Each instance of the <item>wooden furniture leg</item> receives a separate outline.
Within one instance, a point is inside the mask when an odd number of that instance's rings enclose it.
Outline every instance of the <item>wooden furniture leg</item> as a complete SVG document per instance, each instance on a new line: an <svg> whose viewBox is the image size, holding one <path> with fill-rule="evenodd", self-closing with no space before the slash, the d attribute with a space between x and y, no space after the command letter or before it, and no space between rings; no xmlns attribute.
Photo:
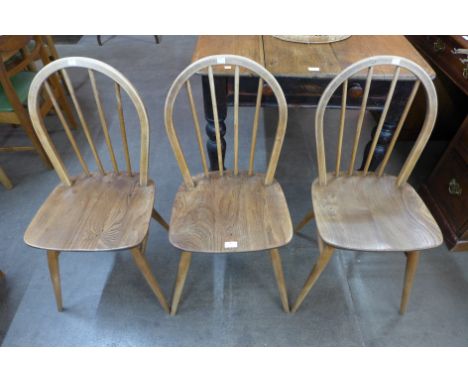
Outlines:
<svg viewBox="0 0 468 382"><path fill-rule="evenodd" d="M0 270L0 280L4 279L5 278L5 274Z"/></svg>
<svg viewBox="0 0 468 382"><path fill-rule="evenodd" d="M296 312L311 289L330 260L334 252L334 247L333 247L325 243L323 249L320 253L319 257L310 274L304 285L304 286L296 300L292 309L292 313Z"/></svg>
<svg viewBox="0 0 468 382"><path fill-rule="evenodd" d="M314 212L312 208L305 216L296 226L294 229L294 232L297 233L311 220L315 218Z"/></svg>
<svg viewBox="0 0 468 382"><path fill-rule="evenodd" d="M10 189L13 188L13 185L11 181L1 166L0 169L0 182L6 189Z"/></svg>
<svg viewBox="0 0 468 382"><path fill-rule="evenodd" d="M50 275L54 290L55 297L56 301L57 309L60 313L63 309L61 287L59 267L59 259L60 251L48 250L47 253L48 260L48 264Z"/></svg>
<svg viewBox="0 0 468 382"><path fill-rule="evenodd" d="M155 40L156 44L160 44L160 39L159 35L154 35Z"/></svg>
<svg viewBox="0 0 468 382"><path fill-rule="evenodd" d="M138 247L133 247L131 251L136 264L145 278L150 287L160 303L163 309L169 314L169 306L159 285L150 268L146 258Z"/></svg>
<svg viewBox="0 0 468 382"><path fill-rule="evenodd" d="M278 249L275 248L270 250L270 253L274 271L276 279L281 300L284 312L289 312L289 305L287 293L286 285L284 277L281 259Z"/></svg>
<svg viewBox="0 0 468 382"><path fill-rule="evenodd" d="M169 225L161 215L153 208L152 214L152 218L156 220L160 225L168 231L169 229Z"/></svg>
<svg viewBox="0 0 468 382"><path fill-rule="evenodd" d="M404 252L407 258L404 285L400 307L400 314L404 314L406 310L413 284L414 278L418 264L420 255L420 251L412 251L408 252Z"/></svg>
<svg viewBox="0 0 468 382"><path fill-rule="evenodd" d="M206 145L210 162L210 170L215 171L219 169L217 154L216 134L211 97L208 75L202 76L203 97L205 118L207 122L205 128L208 139ZM223 163L224 163L226 148L226 143L224 136L226 132L226 126L225 121L227 114L227 79L216 75L214 78L217 107L220 131L221 138Z"/></svg>
<svg viewBox="0 0 468 382"><path fill-rule="evenodd" d="M102 46L101 35L98 35L96 36L97 40L99 46Z"/></svg>
<svg viewBox="0 0 468 382"><path fill-rule="evenodd" d="M178 272L176 280L172 299L171 310L171 315L174 316L177 312L178 306L181 296L190 265L192 253L188 252L182 252L180 256L180 260L178 268Z"/></svg>

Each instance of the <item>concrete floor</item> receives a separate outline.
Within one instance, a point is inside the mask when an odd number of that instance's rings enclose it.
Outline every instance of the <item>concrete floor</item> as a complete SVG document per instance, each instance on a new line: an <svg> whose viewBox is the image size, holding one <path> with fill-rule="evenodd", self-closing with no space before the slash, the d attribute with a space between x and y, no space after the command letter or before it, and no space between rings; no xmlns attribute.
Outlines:
<svg viewBox="0 0 468 382"><path fill-rule="evenodd" d="M34 153L1 154L1 163L16 186L10 192L0 187L0 267L8 276L0 284L0 341L3 346L331 346L468 346L468 257L463 253L451 254L445 246L425 252L421 260L407 314L402 317L398 313L405 261L401 253L360 253L349 251L338 251L298 312L292 316L282 311L269 256L265 253L220 255L194 254L177 317L171 317L164 313L137 269L128 251L104 253L64 253L60 259L65 311L57 313L44 252L25 246L22 236L33 215L58 181L56 173L46 170ZM77 45L57 45L61 56L88 56L103 60L120 70L138 89L147 107L151 124L151 148L150 175L157 185L156 207L168 220L174 195L182 179L168 142L163 125L163 107L166 93L174 78L190 61L196 38L164 36L160 45L155 45L152 37L103 37L104 46L98 47L94 36L84 37ZM310 109L290 109L287 135L277 174L286 194L293 221L297 222L310 207L310 184L317 174L313 130L314 111ZM313 221L281 251L290 301L294 301L318 255ZM153 222L150 231L147 255L164 292L170 298L178 264L178 250L171 246L163 229ZM181 103L177 119L181 140L194 171L201 171L188 106ZM265 109L260 126L256 168L263 171L271 147L275 110ZM410 181L415 187L425 178L445 146L444 142L432 142L428 146ZM55 116L47 117L48 129L71 172L78 172L78 165L70 150ZM99 123L85 76L76 73L79 97L92 125ZM118 121L112 92L101 90L112 131L118 135ZM241 149L247 150L253 112L248 108L241 110ZM2 125L0 132L0 145L27 141L21 130ZM135 116L127 115L130 144L135 164L138 157L139 138ZM392 163L393 169L398 168L409 149L408 144L398 144ZM102 132L96 127L93 134L104 157L106 149ZM374 121L367 115L363 135L367 141ZM199 83L194 82L194 92L201 107L201 93ZM337 122L337 113L332 111L327 114L327 123ZM232 129L228 128L227 142L232 149ZM325 137L332 140L337 133L328 130ZM356 121L356 113L350 113L349 125ZM232 163L232 151L228 151L226 164ZM226 122L232 127L232 115L231 111ZM93 162L88 148L84 155ZM242 157L245 166L247 154Z"/></svg>

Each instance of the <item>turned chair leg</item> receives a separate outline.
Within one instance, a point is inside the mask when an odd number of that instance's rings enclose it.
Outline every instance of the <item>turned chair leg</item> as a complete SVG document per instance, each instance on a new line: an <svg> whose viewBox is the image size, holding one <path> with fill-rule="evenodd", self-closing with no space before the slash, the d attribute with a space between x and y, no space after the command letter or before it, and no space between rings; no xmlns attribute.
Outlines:
<svg viewBox="0 0 468 382"><path fill-rule="evenodd" d="M163 308L169 314L169 307L164 295L157 281L150 268L146 258L142 252L139 247L133 247L131 251L136 264L139 269Z"/></svg>
<svg viewBox="0 0 468 382"><path fill-rule="evenodd" d="M283 310L288 313L289 311L289 305L287 293L286 285L284 277L281 259L278 249L270 249L270 254L277 283L281 301L282 302Z"/></svg>
<svg viewBox="0 0 468 382"><path fill-rule="evenodd" d="M313 209L311 209L305 216L296 226L294 229L294 233L298 233L307 223L315 217Z"/></svg>
<svg viewBox="0 0 468 382"><path fill-rule="evenodd" d="M179 303L181 297L185 282L187 276L191 261L191 253L183 251L180 256L180 261L178 267L178 272L174 288L171 307L171 315L176 315Z"/></svg>
<svg viewBox="0 0 468 382"><path fill-rule="evenodd" d="M152 213L152 218L156 220L160 225L168 231L169 229L169 225L164 219L156 210L154 207Z"/></svg>
<svg viewBox="0 0 468 382"><path fill-rule="evenodd" d="M319 258L314 266L299 295L296 300L292 309L292 313L296 312L311 289L329 262L334 252L334 247L331 246L323 242L323 248L320 252Z"/></svg>
<svg viewBox="0 0 468 382"><path fill-rule="evenodd" d="M48 250L47 253L48 260L48 264L51 280L53 285L56 302L57 308L59 312L63 310L61 286L59 267L59 257L60 251Z"/></svg>
<svg viewBox="0 0 468 382"><path fill-rule="evenodd" d="M413 284L414 278L418 264L420 255L420 251L410 251L405 253L407 258L405 274L404 285L400 307L400 314L404 314L406 310Z"/></svg>

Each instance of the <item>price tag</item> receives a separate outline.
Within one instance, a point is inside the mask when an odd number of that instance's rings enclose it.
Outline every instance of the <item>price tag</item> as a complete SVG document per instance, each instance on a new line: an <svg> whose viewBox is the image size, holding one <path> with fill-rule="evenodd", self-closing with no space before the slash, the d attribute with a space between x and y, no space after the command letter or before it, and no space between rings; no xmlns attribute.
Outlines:
<svg viewBox="0 0 468 382"><path fill-rule="evenodd" d="M236 241L226 241L228 242L224 242L224 247L225 249L232 248L237 248L238 246L238 242Z"/></svg>
<svg viewBox="0 0 468 382"><path fill-rule="evenodd" d="M313 72L319 72L320 70L320 68L318 67L308 67L308 71Z"/></svg>

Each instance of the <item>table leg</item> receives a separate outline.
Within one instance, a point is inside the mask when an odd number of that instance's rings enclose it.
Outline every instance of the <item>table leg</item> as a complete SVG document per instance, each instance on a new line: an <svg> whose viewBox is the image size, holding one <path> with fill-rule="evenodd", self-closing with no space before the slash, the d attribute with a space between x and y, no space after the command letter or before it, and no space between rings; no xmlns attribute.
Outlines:
<svg viewBox="0 0 468 382"><path fill-rule="evenodd" d="M206 144L210 165L210 170L215 171L219 169L218 163L216 138L213 111L208 77L205 74L202 78L203 94L204 110L206 122L205 130L208 137ZM217 107L220 131L222 147L223 162L224 161L226 148L226 143L224 137L226 129L225 119L227 115L227 79L224 77L215 76L214 79Z"/></svg>
<svg viewBox="0 0 468 382"><path fill-rule="evenodd" d="M375 171L383 159L402 114L411 90L413 83L409 82L396 87L392 102L387 115L386 119L379 136L369 168L370 171ZM359 170L363 170L368 156L370 148L376 132L377 125L372 129L371 138L364 150L362 163ZM380 118L382 112L371 113L376 117L377 122Z"/></svg>

